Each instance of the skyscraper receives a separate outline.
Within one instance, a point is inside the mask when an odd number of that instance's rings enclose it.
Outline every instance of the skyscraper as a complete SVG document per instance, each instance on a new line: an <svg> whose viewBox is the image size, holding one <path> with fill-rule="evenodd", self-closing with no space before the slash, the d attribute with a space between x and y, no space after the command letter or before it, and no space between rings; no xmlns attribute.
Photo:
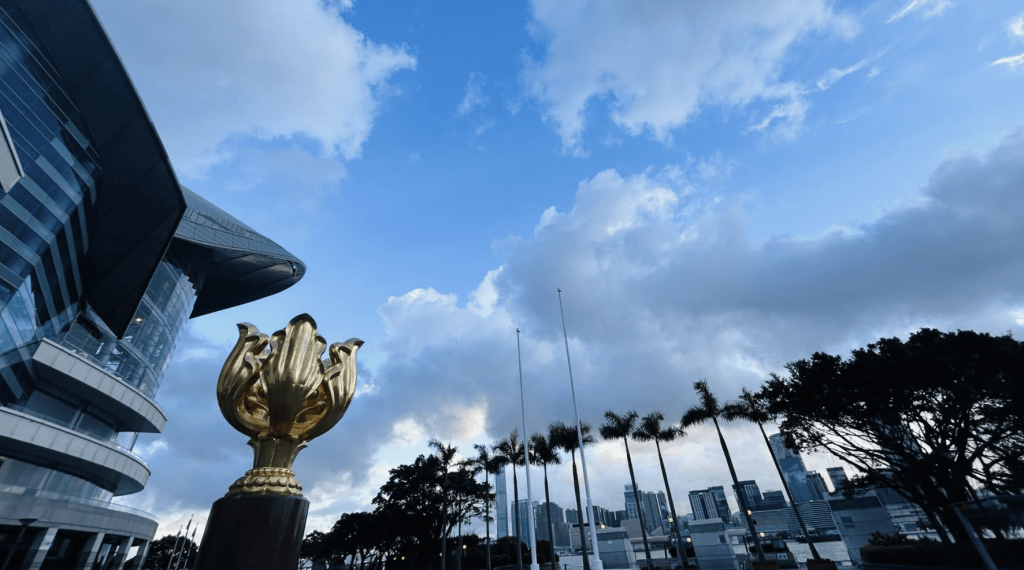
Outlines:
<svg viewBox="0 0 1024 570"><path fill-rule="evenodd" d="M808 484L813 500L822 500L829 495L829 491L825 482L824 479L819 472L813 471L809 471L806 473Z"/></svg>
<svg viewBox="0 0 1024 570"><path fill-rule="evenodd" d="M753 511L761 509L762 497L756 481L752 480L739 481L738 486L734 486L734 493L737 499L737 505L746 505L746 508ZM744 502L740 503L740 496L742 492Z"/></svg>
<svg viewBox="0 0 1024 570"><path fill-rule="evenodd" d="M812 500L813 496L807 481L807 470L800 455L786 447L782 434L775 434L769 437L770 444L785 478L794 502L800 503Z"/></svg>
<svg viewBox="0 0 1024 570"><path fill-rule="evenodd" d="M158 522L149 514L113 504L110 498L142 491L151 472L133 449L138 433L161 433L167 419L154 399L185 320L278 293L301 279L306 267L295 256L178 183L162 144L110 41L86 0L5 0L0 6L0 260L0 530L0 534L29 520L9 567L38 567L44 561L54 567L121 567L132 555L140 566Z"/></svg>
<svg viewBox="0 0 1024 570"><path fill-rule="evenodd" d="M550 540L547 513L550 508L552 522L552 526L556 526L564 523L564 511L557 503L541 503L536 506L535 511L535 517L537 528L537 540Z"/></svg>
<svg viewBox="0 0 1024 570"><path fill-rule="evenodd" d="M528 499L521 499L516 506L518 513L518 533L516 533L522 541L528 545L533 543L533 529L530 524L530 511L531 505ZM535 508L538 503L533 503L532 507Z"/></svg>
<svg viewBox="0 0 1024 570"><path fill-rule="evenodd" d="M511 527L509 524L509 501L506 488L506 483L505 466L503 465L499 469L495 479L495 483L496 497L495 501L497 532L497 537L499 538L511 535Z"/></svg>
<svg viewBox="0 0 1024 570"><path fill-rule="evenodd" d="M695 520L711 519L718 518L724 520L728 520L731 514L724 491L723 486L715 486L703 490L689 491L689 498L693 515Z"/></svg>

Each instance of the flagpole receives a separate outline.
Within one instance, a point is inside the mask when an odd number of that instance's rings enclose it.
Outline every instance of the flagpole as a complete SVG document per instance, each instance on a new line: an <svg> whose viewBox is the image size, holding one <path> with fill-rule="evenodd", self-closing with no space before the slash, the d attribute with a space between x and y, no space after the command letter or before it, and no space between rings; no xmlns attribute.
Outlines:
<svg viewBox="0 0 1024 570"><path fill-rule="evenodd" d="M175 570L179 570L181 566L182 553L188 546L188 532L191 526L192 521L194 516L194 513L190 518L186 526L184 534L181 548L178 553L176 561L174 567Z"/></svg>
<svg viewBox="0 0 1024 570"><path fill-rule="evenodd" d="M524 450L526 462L526 470L528 501L528 521L530 533L531 570L539 570L538 554L536 547L536 532L535 515L533 507L530 473L529 442L530 443L529 433L527 429L525 409L525 401L522 370L520 336L520 329L517 328L517 352L519 368L519 373L524 444Z"/></svg>
<svg viewBox="0 0 1024 570"><path fill-rule="evenodd" d="M603 570L603 565L600 556L592 501L585 458L584 445L572 373L570 355L560 288L557 288L558 294L560 311L563 328L563 334L566 350L568 367L574 410L584 483L587 500L587 508L591 537L597 570ZM585 540L583 546L583 554L587 557ZM582 538L582 527L581 529L581 540ZM580 522L582 526L582 516Z"/></svg>
<svg viewBox="0 0 1024 570"><path fill-rule="evenodd" d="M169 557L167 566L166 566L165 570L170 570L172 562L173 562L175 553L176 553L178 546L179 539L181 534L182 527L179 526L179 530L176 535L175 540L171 553Z"/></svg>

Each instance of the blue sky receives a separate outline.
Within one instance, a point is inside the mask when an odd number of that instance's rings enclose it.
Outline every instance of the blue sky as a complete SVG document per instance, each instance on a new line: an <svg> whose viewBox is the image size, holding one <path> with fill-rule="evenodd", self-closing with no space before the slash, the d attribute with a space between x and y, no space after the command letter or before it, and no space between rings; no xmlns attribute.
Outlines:
<svg viewBox="0 0 1024 570"><path fill-rule="evenodd" d="M95 7L136 84L183 183L296 254L309 267L302 282L279 296L189 322L158 399L170 417L166 433L141 439L138 447L154 470L146 491L121 501L156 512L170 533L193 512L201 515L249 465L250 453L213 406L213 385L242 320L271 333L301 311L312 313L329 342L362 337L359 392L343 422L300 454L295 468L313 504L309 529L329 526L342 512L365 508L390 468L423 453L431 436L464 448L504 436L518 421L515 328L523 330L524 374L532 430L572 417L555 288L563 288L582 416L597 424L604 410L661 410L673 420L695 402L691 382L705 376L723 400L816 350L842 354L884 336L903 336L923 326L1018 333L1024 323L1022 201L1024 175L1024 11L1017 2L932 0L721 2L538 0L519 2L334 1L300 0L259 5L241 0L94 0ZM684 512L685 491L728 481L716 440L702 428L667 450L677 502ZM590 464L596 504L621 509L625 468L619 444L595 446ZM753 427L728 428L742 478L757 478L763 490L780 487ZM637 446L640 487L661 488L653 450ZM554 470L553 501L569 504L571 475ZM835 460L811 456L809 466L823 469Z"/></svg>

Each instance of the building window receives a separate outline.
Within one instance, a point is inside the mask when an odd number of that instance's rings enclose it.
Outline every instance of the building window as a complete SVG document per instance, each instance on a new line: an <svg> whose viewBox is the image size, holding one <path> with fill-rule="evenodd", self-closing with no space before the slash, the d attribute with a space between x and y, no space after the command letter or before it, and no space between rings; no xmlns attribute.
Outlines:
<svg viewBox="0 0 1024 570"><path fill-rule="evenodd" d="M4 193L8 193L25 174L6 123L1 112L0 112L0 186L2 186Z"/></svg>

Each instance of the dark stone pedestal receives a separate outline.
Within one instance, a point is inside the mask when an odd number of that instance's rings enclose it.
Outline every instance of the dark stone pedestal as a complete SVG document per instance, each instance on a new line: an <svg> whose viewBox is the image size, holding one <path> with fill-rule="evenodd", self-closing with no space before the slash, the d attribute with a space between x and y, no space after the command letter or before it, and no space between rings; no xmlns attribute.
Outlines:
<svg viewBox="0 0 1024 570"><path fill-rule="evenodd" d="M267 495L241 495L226 496L214 502L198 554L195 570L295 570L303 538L309 503L304 497Z"/></svg>

